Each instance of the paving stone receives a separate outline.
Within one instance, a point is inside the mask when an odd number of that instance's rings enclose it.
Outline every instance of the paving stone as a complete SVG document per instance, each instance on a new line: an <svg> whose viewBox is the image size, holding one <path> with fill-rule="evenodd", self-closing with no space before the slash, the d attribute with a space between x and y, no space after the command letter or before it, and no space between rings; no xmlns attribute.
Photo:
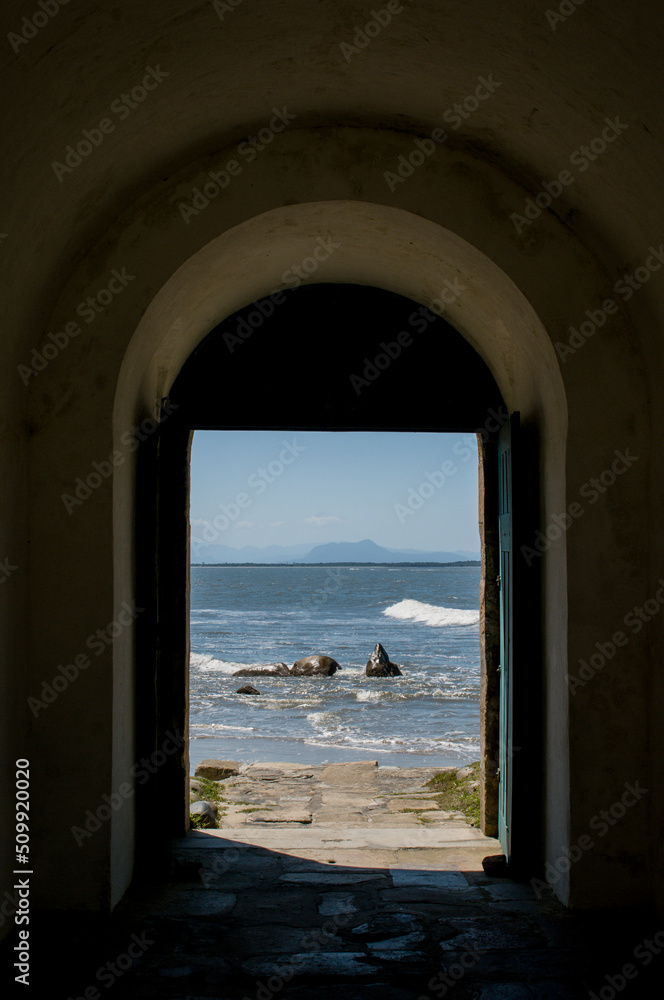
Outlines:
<svg viewBox="0 0 664 1000"><path fill-rule="evenodd" d="M499 883L488 883L483 886L484 891L488 894L490 898L497 901L504 900L535 900L536 896L534 891L530 885L510 881Z"/></svg>
<svg viewBox="0 0 664 1000"><path fill-rule="evenodd" d="M419 869L410 870L402 868L390 870L394 888L403 888L420 887L428 889L435 889L468 892L469 888L467 881L459 871L447 871Z"/></svg>
<svg viewBox="0 0 664 1000"><path fill-rule="evenodd" d="M355 905L355 897L351 894L329 892L323 896L322 901L318 907L318 911L321 915L330 916L357 913L357 908Z"/></svg>
<svg viewBox="0 0 664 1000"><path fill-rule="evenodd" d="M436 904L442 912L443 908L465 915L472 916L476 911L485 912L487 904L475 898L460 891L448 892L439 888L429 888L418 886L403 888L390 888L380 889L380 900L382 904L394 906L401 903L422 904Z"/></svg>
<svg viewBox="0 0 664 1000"><path fill-rule="evenodd" d="M340 784L345 787L351 784L372 784L376 781L377 761L363 761L359 762L339 763L326 766L320 774L320 778L323 783L334 785Z"/></svg>
<svg viewBox="0 0 664 1000"><path fill-rule="evenodd" d="M288 961L277 965L262 958L243 963L243 969L252 975L259 976L279 976L279 969L283 969L286 974L295 970L295 975L356 976L372 976L376 974L376 966L367 962L366 955L362 952L320 952L316 954L304 953L296 953L289 957Z"/></svg>
<svg viewBox="0 0 664 1000"><path fill-rule="evenodd" d="M387 937L393 937L401 936L405 933L421 932L422 928L421 923L415 916L409 914L395 913L373 915L368 921L351 927L350 932L353 936L363 938L369 941L376 940L381 940Z"/></svg>
<svg viewBox="0 0 664 1000"><path fill-rule="evenodd" d="M319 871L321 864L326 867L332 864L335 869L340 870L348 869L363 870L386 870L395 863L395 853L386 850L360 849L342 849L331 845L324 850L305 848L298 849L296 854L281 853L281 861L284 871Z"/></svg>
<svg viewBox="0 0 664 1000"><path fill-rule="evenodd" d="M304 893L296 889L277 891L268 891L262 890L240 893L233 915L233 924L255 924L287 922L292 926L311 927L316 921L318 895L314 893Z"/></svg>
<svg viewBox="0 0 664 1000"><path fill-rule="evenodd" d="M473 947L485 951L496 949L504 950L513 948L518 949L528 945L534 948L540 947L546 943L542 935L537 933L533 927L525 918L491 916L493 917L463 917L454 922L460 934L451 941L441 941L439 946L442 950L469 948Z"/></svg>
<svg viewBox="0 0 664 1000"><path fill-rule="evenodd" d="M245 822L250 823L293 823L310 824L312 821L312 813L305 810L297 809L280 810L276 809L272 811L259 811L247 815Z"/></svg>
<svg viewBox="0 0 664 1000"><path fill-rule="evenodd" d="M397 951L406 952L418 945L421 945L426 939L426 935L422 933L412 933L405 935L369 943L367 947L370 953L382 953L386 951Z"/></svg>
<svg viewBox="0 0 664 1000"><path fill-rule="evenodd" d="M378 945L374 944L367 945L368 953L375 959L388 963L392 963L399 966L400 971L406 966L410 966L409 973L413 974L424 971L431 964L428 956L425 952L412 950L409 948L393 949L378 949Z"/></svg>
<svg viewBox="0 0 664 1000"><path fill-rule="evenodd" d="M324 888L331 886L349 885L380 880L387 885L387 876L381 872L347 873L333 871L329 872L324 871L319 873L311 872L288 873L280 876L278 882L296 884L302 886L312 886Z"/></svg>
<svg viewBox="0 0 664 1000"><path fill-rule="evenodd" d="M407 810L429 811L440 812L435 802L430 799L409 798L404 796L390 799L387 803L387 808L388 812L401 812Z"/></svg>

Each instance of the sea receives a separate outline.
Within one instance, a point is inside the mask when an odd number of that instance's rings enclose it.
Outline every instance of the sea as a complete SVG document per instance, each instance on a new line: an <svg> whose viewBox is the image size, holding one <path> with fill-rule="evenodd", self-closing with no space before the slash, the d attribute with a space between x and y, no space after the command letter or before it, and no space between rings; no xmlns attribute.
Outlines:
<svg viewBox="0 0 664 1000"><path fill-rule="evenodd" d="M190 771L204 758L235 759L244 763L272 761L314 764L376 759L380 765L414 767L465 764L479 759L479 566L302 566L209 566L191 568L190 661ZM233 677L234 672L246 666L283 662L290 665L311 653L332 656L343 668L332 677ZM404 674L395 678L373 678L365 676L366 661L378 641ZM249 682L261 692L260 697L236 694L237 688Z"/></svg>

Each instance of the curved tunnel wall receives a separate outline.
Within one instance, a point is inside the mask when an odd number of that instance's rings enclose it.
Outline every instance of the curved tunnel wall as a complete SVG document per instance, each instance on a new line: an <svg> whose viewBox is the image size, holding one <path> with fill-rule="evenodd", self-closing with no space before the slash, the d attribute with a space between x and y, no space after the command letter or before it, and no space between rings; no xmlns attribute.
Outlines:
<svg viewBox="0 0 664 1000"><path fill-rule="evenodd" d="M366 283L403 294L426 306L455 277L469 289L448 311L450 321L487 362L508 405L541 433L542 529L576 502L584 512L541 557L546 648L547 859L553 866L630 781L660 788L661 620L628 637L619 662L571 694L564 676L619 631L629 610L652 597L662 572L660 432L664 295L651 249L659 250L664 224L658 190L662 154L659 4L581 6L555 29L521 0L495 8L481 1L442 9L434 0L413 4L362 53L346 61L339 47L365 15L362 5L344 0L323 5L312 24L309 4L254 0L220 20L211 4L168 0L154 8L101 1L83 8L68 6L18 52L6 47L7 134L2 188L12 192L0 224L5 285L0 353L8 378L1 415L3 546L18 569L1 587L6 704L25 705L62 664L87 651L86 638L109 624L130 594L133 569L132 454L71 514L62 501L165 396L193 347L225 316L279 286L284 273L310 255L318 236L343 243L326 263L324 281ZM133 639L128 630L45 712L12 714L2 732L10 759L32 746L42 816L59 815L61 835L38 819L35 844L49 873L40 886L44 904L100 908L119 897L132 873L132 802L79 847L69 831L123 779L133 755ZM662 801L653 792L555 885L562 897L583 905L662 898L661 877L645 877L643 859L661 862ZM209 204L185 221L182 210L274 115L285 108L297 118ZM608 117L628 127L526 226L512 220L571 162L569 157L603 132ZM115 126L98 148L58 180L51 166L107 115ZM70 322L81 332L26 384L17 370ZM385 180L443 122L449 138L402 182ZM638 458L594 504L580 491L627 449ZM111 105L145 77L149 65L169 75L122 120ZM480 74L500 86L454 129L446 111L475 92ZM112 282L127 282L88 324L78 309ZM564 358L555 350L588 320L588 311L605 319ZM617 286L650 259L654 264L629 298ZM8 872L12 831L2 831ZM8 8L7 32L17 26Z"/></svg>

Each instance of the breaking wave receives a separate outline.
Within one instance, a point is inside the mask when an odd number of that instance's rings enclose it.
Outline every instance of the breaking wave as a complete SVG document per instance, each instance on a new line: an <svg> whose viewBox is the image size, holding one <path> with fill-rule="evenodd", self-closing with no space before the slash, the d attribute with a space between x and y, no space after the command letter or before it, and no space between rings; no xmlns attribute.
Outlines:
<svg viewBox="0 0 664 1000"><path fill-rule="evenodd" d="M412 620L436 627L475 625L479 623L479 610L467 610L433 605L410 599L405 599L398 603L390 606L383 611L383 615L403 620Z"/></svg>

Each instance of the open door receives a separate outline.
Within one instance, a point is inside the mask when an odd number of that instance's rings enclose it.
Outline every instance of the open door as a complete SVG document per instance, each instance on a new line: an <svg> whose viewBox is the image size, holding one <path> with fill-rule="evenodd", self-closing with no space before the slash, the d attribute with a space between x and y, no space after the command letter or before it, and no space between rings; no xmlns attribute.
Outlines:
<svg viewBox="0 0 664 1000"><path fill-rule="evenodd" d="M514 412L500 430L498 448L499 579L500 651L499 750L498 824L499 838L508 865L512 857L513 740L514 616L514 535L513 512L513 463L519 428L519 414Z"/></svg>
<svg viewBox="0 0 664 1000"><path fill-rule="evenodd" d="M137 670L136 683L137 713L135 734L137 759L141 764L136 787L137 829L136 864L143 878L161 877L170 864L170 838L184 836L188 826L188 602L189 566L189 465L192 431L170 411L168 400L163 400L159 426L139 447L137 469L138 493L136 535L137 561L137 604L142 608L137 623ZM157 815L163 836L154 837L154 822Z"/></svg>

